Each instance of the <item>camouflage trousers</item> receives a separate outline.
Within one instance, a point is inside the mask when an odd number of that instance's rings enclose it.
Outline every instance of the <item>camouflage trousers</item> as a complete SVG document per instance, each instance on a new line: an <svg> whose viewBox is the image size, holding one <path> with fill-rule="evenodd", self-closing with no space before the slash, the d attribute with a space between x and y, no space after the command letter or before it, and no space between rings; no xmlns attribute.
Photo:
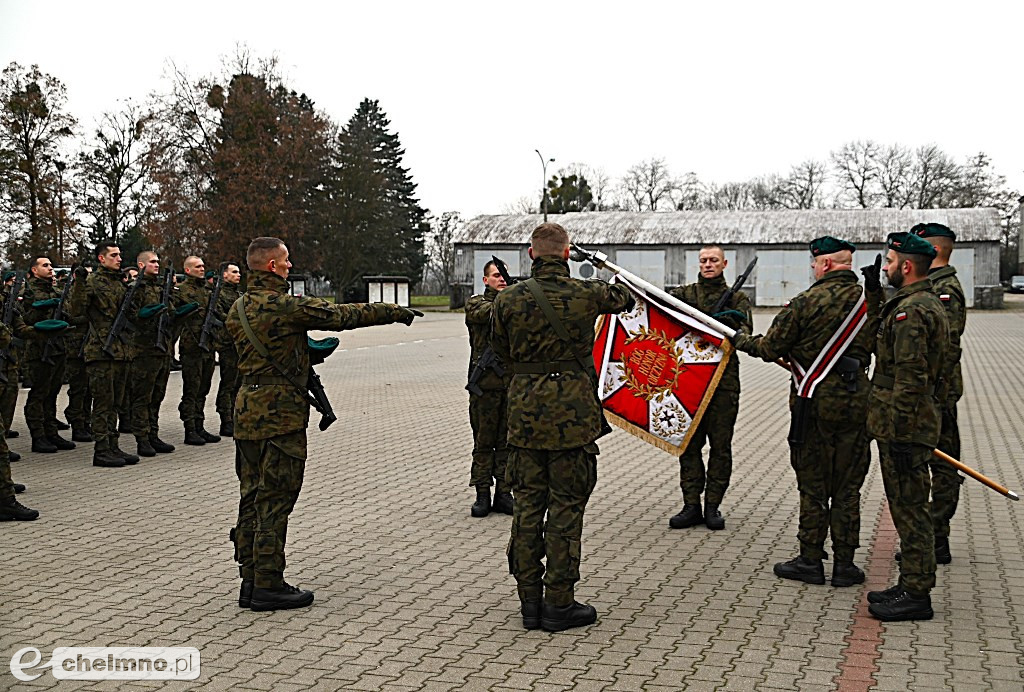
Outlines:
<svg viewBox="0 0 1024 692"><path fill-rule="evenodd" d="M31 437L35 439L54 437L58 434L56 411L56 402L63 383L65 359L64 353L52 356L52 363L46 363L39 359L30 360L27 364L28 371L32 386L27 396L24 408L24 415Z"/></svg>
<svg viewBox="0 0 1024 692"><path fill-rule="evenodd" d="M892 518L900 538L902 557L900 564L900 584L905 590L918 595L926 594L934 587L936 567L934 548L934 532L929 509L929 496L931 488L929 462L932 457L932 449L915 443L909 464L897 464L889 455L888 442L878 442L884 486Z"/></svg>
<svg viewBox="0 0 1024 692"><path fill-rule="evenodd" d="M6 373L9 380L5 383L0 383L0 419L2 419L3 427L5 431L11 429L19 392L19 375L18 368L8 366Z"/></svg>
<svg viewBox="0 0 1024 692"><path fill-rule="evenodd" d="M146 356L136 357L132 363L130 381L131 421L132 433L136 438L151 439L158 436L160 407L165 395L170 371L171 355Z"/></svg>
<svg viewBox="0 0 1024 692"><path fill-rule="evenodd" d="M131 374L134 369L134 358L128 362L129 378L124 387L120 398L116 406L119 425L119 429L131 427L132 413L132 389Z"/></svg>
<svg viewBox="0 0 1024 692"><path fill-rule="evenodd" d="M90 390L93 397L93 403L91 419L93 436L95 441L94 452L108 451L118 445L117 404L123 397L129 374L129 361L96 360L87 363Z"/></svg>
<svg viewBox="0 0 1024 692"><path fill-rule="evenodd" d="M505 478L509 449L507 445L507 403L506 390L484 390L482 396L470 395L469 414L474 437L471 472L469 485L475 487L490 487L494 482L497 492L508 492L509 488Z"/></svg>
<svg viewBox="0 0 1024 692"><path fill-rule="evenodd" d="M822 420L812 416L808 422L806 440L803 445L791 448L791 464L796 474L800 503L798 538L800 545L800 556L814 560L822 560L828 558L824 548L825 537L830 533L836 562L852 562L859 544L860 522L860 491L870 466L870 449L864 421L845 423Z"/></svg>
<svg viewBox="0 0 1024 692"><path fill-rule="evenodd" d="M512 447L507 468L507 478L514 496L514 513L508 550L509 569L517 582L519 596L522 601L544 599L548 604L558 606L570 605L574 599L574 585L580 580L581 542L585 508L597 480L597 445L592 443L584 447L566 450L540 450Z"/></svg>
<svg viewBox="0 0 1024 692"><path fill-rule="evenodd" d="M729 485L732 467L732 438L739 407L739 392L718 389L714 394L687 446L680 458L680 483L685 503L699 505L703 494L708 504L720 504ZM705 441L711 442L706 472L702 454Z"/></svg>
<svg viewBox="0 0 1024 692"><path fill-rule="evenodd" d="M279 588L282 584L286 562L285 558L288 518L297 500L302 486L306 456L306 431L302 430L271 438L258 440L235 440L236 456L236 472L240 486L240 498L237 524L231 532L231 539L235 546L234 556L240 567L240 575L243 580L254 580L257 588Z"/></svg>
<svg viewBox="0 0 1024 692"><path fill-rule="evenodd" d="M68 406L63 410L67 421L74 430L83 430L88 427L90 421L92 404L89 386L89 380L85 363L83 359L69 355L65 363L65 371L68 382Z"/></svg>
<svg viewBox="0 0 1024 692"><path fill-rule="evenodd" d="M948 537L950 533L950 522L956 512L959 498L960 486L965 478L952 466L940 460L932 458L930 465L932 481L931 514L936 537ZM942 410L942 422L938 448L959 461L961 453L961 447L956 404Z"/></svg>
<svg viewBox="0 0 1024 692"><path fill-rule="evenodd" d="M237 351L233 348L218 349L219 373L219 383L216 398L216 410L223 417L233 417L235 399L241 383L241 375L238 369Z"/></svg>
<svg viewBox="0 0 1024 692"><path fill-rule="evenodd" d="M205 419L205 402L211 388L215 362L213 353L205 353L200 350L185 350L181 352L182 374L182 398L178 408L181 420L187 424L196 422L201 424Z"/></svg>

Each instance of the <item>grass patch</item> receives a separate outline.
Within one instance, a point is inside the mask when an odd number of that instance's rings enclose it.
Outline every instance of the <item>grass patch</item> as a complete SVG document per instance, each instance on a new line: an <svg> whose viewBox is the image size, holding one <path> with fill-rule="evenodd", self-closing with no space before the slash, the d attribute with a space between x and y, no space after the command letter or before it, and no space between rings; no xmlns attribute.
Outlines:
<svg viewBox="0 0 1024 692"><path fill-rule="evenodd" d="M435 296L418 296L414 295L410 297L410 307L424 306L428 307L433 306L447 306L449 303L449 296L445 295Z"/></svg>

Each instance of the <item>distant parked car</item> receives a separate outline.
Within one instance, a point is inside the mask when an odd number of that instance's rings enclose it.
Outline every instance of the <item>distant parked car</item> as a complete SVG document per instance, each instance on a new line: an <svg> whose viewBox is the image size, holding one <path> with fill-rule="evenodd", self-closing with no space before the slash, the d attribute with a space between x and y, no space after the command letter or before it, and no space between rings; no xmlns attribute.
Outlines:
<svg viewBox="0 0 1024 692"><path fill-rule="evenodd" d="M1024 275L1016 275L1011 278L1009 288L1010 293L1024 293Z"/></svg>

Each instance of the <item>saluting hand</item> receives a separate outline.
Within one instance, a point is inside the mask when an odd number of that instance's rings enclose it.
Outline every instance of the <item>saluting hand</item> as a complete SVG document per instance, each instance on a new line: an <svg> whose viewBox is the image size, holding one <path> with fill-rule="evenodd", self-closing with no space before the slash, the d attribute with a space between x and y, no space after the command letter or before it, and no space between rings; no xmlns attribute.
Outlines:
<svg viewBox="0 0 1024 692"><path fill-rule="evenodd" d="M864 277L865 287L868 291L873 292L881 290L880 273L882 258L880 254L877 254L874 263L860 268L861 273Z"/></svg>

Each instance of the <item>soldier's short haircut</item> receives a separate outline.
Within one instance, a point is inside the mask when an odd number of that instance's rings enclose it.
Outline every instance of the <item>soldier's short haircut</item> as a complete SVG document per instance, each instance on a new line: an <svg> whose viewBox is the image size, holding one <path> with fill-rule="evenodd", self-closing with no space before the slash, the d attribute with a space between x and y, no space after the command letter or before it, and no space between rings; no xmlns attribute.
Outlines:
<svg viewBox="0 0 1024 692"><path fill-rule="evenodd" d="M931 265L932 258L924 254L897 253L897 257L900 267L906 261L910 261L914 267L915 273L918 277L923 277L927 275Z"/></svg>
<svg viewBox="0 0 1024 692"><path fill-rule="evenodd" d="M719 245L715 243L709 243L711 244L706 244L701 247L699 251L708 250L717 250L721 255L724 260L725 254L724 249Z"/></svg>
<svg viewBox="0 0 1024 692"><path fill-rule="evenodd" d="M202 261L200 257L193 255L189 255L191 256L187 256L183 262L183 268L188 268L189 266Z"/></svg>
<svg viewBox="0 0 1024 692"><path fill-rule="evenodd" d="M39 265L40 261L48 258L45 256L35 256L32 261L30 265L30 269L32 269Z"/></svg>
<svg viewBox="0 0 1024 692"><path fill-rule="evenodd" d="M97 257L102 256L106 256L109 251L113 248L118 248L118 244L112 239L105 239L96 244L96 253Z"/></svg>
<svg viewBox="0 0 1024 692"><path fill-rule="evenodd" d="M157 253L152 250L142 250L138 255L135 262L144 264L148 262L151 258L157 257Z"/></svg>
<svg viewBox="0 0 1024 692"><path fill-rule="evenodd" d="M275 237L259 237L252 240L248 247L246 255L246 263L249 269L253 271L262 271L266 269L267 263L277 255L281 247L285 245L283 241Z"/></svg>
<svg viewBox="0 0 1024 692"><path fill-rule="evenodd" d="M560 225L556 223L543 223L534 230L531 236L531 244L535 256L551 255L562 256L565 250L569 245L569 236L566 230Z"/></svg>
<svg viewBox="0 0 1024 692"><path fill-rule="evenodd" d="M924 239L936 248L937 256L940 260L948 262L954 248L955 241L951 238L939 236L933 236Z"/></svg>
<svg viewBox="0 0 1024 692"><path fill-rule="evenodd" d="M484 277L488 276L492 267L496 268L496 264L493 260L489 260L484 266L483 271Z"/></svg>

